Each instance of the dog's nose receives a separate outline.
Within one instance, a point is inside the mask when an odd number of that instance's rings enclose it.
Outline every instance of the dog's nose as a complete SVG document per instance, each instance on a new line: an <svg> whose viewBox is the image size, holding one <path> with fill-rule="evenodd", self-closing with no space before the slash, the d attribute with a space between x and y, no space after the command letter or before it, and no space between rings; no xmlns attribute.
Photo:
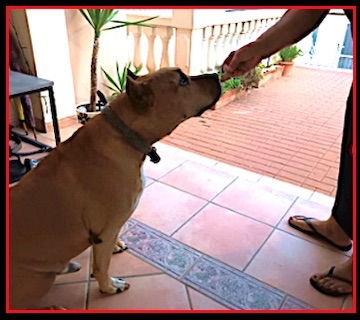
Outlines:
<svg viewBox="0 0 360 320"><path fill-rule="evenodd" d="M208 74L203 74L195 76L191 76L192 81L193 80L206 78L210 78L218 80L219 78L218 74L214 73L206 73Z"/></svg>
<svg viewBox="0 0 360 320"><path fill-rule="evenodd" d="M215 80L219 81L219 75L216 73L210 73L212 74L208 74L209 78L213 78L211 79Z"/></svg>

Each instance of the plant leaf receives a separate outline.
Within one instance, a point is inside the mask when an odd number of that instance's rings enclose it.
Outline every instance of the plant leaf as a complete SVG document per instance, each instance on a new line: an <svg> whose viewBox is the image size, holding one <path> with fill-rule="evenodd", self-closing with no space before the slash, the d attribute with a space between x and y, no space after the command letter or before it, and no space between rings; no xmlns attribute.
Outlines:
<svg viewBox="0 0 360 320"><path fill-rule="evenodd" d="M119 10L111 10L113 11L108 18L108 21L112 21L115 16L117 15L118 11Z"/></svg>
<svg viewBox="0 0 360 320"><path fill-rule="evenodd" d="M124 87L124 83L125 83L124 77L126 77L125 67L123 70L122 76L121 74L120 74L118 61L116 61L116 68L119 84L120 89L120 93L124 92L125 91Z"/></svg>
<svg viewBox="0 0 360 320"><path fill-rule="evenodd" d="M95 28L95 27L92 20L92 19L85 13L89 11L84 12L86 11L82 9L80 9L80 12L92 27L94 30Z"/></svg>
<svg viewBox="0 0 360 320"><path fill-rule="evenodd" d="M113 24L114 23L120 24L119 25L104 29L103 31L108 30L124 27L130 25L134 25L141 26L145 27L156 28L156 26L145 24L143 22L149 21L159 17L160 16L153 16L155 17L151 17L137 21L133 22L116 20L112 20Z"/></svg>
<svg viewBox="0 0 360 320"><path fill-rule="evenodd" d="M112 87L111 87L108 85L104 83L103 85L115 93L112 94L114 94L118 93L118 90L117 90Z"/></svg>
<svg viewBox="0 0 360 320"><path fill-rule="evenodd" d="M101 69L102 71L110 83L114 85L115 88L117 88L117 90L121 91L121 90L115 80L102 68Z"/></svg>
<svg viewBox="0 0 360 320"><path fill-rule="evenodd" d="M136 21L136 23L141 23L146 22L157 18L160 16L154 16L152 17L151 17L144 19ZM123 21L115 20L112 22L121 23L126 23L129 21ZM132 23L134 23L133 21Z"/></svg>

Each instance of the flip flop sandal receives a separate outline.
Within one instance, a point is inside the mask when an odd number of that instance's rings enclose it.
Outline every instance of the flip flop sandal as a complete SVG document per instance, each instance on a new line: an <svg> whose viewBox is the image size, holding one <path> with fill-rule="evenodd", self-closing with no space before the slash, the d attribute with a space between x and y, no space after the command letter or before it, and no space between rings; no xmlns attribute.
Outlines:
<svg viewBox="0 0 360 320"><path fill-rule="evenodd" d="M352 244L350 244L346 246L342 246L338 245L323 235L318 232L311 223L310 220L316 220L316 218L311 217L307 217L300 215L296 215L289 218L288 223L290 226L299 231L309 235L315 236L331 244L339 249L343 251L348 251L352 248ZM312 231L305 230L296 225L291 223L293 217L295 219L304 221L309 227Z"/></svg>
<svg viewBox="0 0 360 320"><path fill-rule="evenodd" d="M348 292L341 292L332 290L329 288L321 287L323 286L319 285L317 281L316 282L313 278L309 278L310 282L313 287L320 292L326 295L333 296L335 297L338 296L346 295L352 293L352 291ZM332 266L329 270L327 274L324 278L329 277L327 278L332 278L346 283L351 285L352 287L352 281L350 281L341 277L334 275L335 266Z"/></svg>
<svg viewBox="0 0 360 320"><path fill-rule="evenodd" d="M121 293L130 288L130 284L124 281L123 279L119 278L112 278L113 282L115 281L117 286L117 292L115 293ZM101 293L106 293L104 292L100 290Z"/></svg>

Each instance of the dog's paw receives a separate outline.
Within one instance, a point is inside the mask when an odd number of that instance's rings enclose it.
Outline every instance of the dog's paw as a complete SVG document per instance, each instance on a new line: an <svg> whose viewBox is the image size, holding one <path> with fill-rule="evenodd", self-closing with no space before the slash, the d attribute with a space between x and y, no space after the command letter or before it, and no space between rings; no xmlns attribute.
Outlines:
<svg viewBox="0 0 360 320"><path fill-rule="evenodd" d="M121 240L117 240L116 244L115 245L113 250L113 254L121 253L122 252L127 249L128 249L127 245L122 241Z"/></svg>
<svg viewBox="0 0 360 320"><path fill-rule="evenodd" d="M74 261L70 261L65 267L62 271L57 273L58 275L65 274L73 273L79 271L81 269L81 265L78 263Z"/></svg>
<svg viewBox="0 0 360 320"><path fill-rule="evenodd" d="M111 286L106 290L101 290L100 288L100 292L103 293L111 294L120 293L126 290L130 287L130 284L125 282L124 280L117 278L111 277L112 286Z"/></svg>

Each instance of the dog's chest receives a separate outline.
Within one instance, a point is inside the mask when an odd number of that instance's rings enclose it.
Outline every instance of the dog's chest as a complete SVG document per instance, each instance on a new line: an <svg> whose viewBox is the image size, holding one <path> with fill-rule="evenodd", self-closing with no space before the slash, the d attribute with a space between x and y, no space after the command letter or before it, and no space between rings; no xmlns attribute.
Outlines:
<svg viewBox="0 0 360 320"><path fill-rule="evenodd" d="M144 189L146 184L146 175L145 177L143 166L141 166L141 175L140 177L142 186L141 189L141 193L140 191L137 197L133 207L133 211L135 211L138 205Z"/></svg>

